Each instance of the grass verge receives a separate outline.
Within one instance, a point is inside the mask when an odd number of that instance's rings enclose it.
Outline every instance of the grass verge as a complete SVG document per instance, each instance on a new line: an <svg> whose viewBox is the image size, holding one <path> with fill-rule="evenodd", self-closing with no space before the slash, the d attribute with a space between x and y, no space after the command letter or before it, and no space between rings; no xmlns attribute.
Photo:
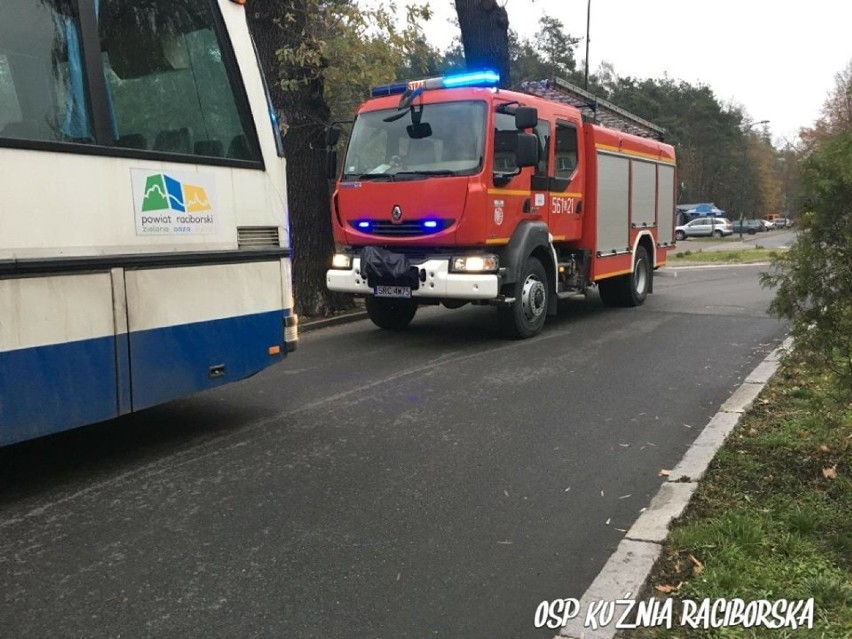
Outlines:
<svg viewBox="0 0 852 639"><path fill-rule="evenodd" d="M677 252L669 255L666 263L671 266L696 263L751 263L769 261L777 251L763 248L755 248L753 249L742 249L703 251L699 249L695 251L690 250Z"/></svg>
<svg viewBox="0 0 852 639"><path fill-rule="evenodd" d="M632 639L772 638L803 637L826 639L852 639L852 423L852 391L838 392L823 374L791 356L718 453L683 517L674 525L643 597L673 598L676 612L686 599L698 603L703 599L796 600L814 599L814 629L775 629L735 626L711 629L695 629L680 625L677 611L672 629L654 628L637 629L621 636Z"/></svg>

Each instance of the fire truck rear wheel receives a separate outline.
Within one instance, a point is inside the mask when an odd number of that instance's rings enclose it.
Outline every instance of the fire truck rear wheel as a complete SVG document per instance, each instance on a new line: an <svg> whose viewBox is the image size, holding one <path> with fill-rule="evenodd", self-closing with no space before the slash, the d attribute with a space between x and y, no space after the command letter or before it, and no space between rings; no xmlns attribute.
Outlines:
<svg viewBox="0 0 852 639"><path fill-rule="evenodd" d="M653 272L647 250L641 246L637 248L632 270L630 274L600 281L598 287L601 299L605 306L614 307L635 307L641 305L645 300L649 291Z"/></svg>
<svg viewBox="0 0 852 639"><path fill-rule="evenodd" d="M546 318L550 292L546 272L540 261L534 257L529 257L518 280L514 285L511 295L516 299L512 306L498 309L498 315L501 327L506 334L512 338L521 339L532 337L541 331Z"/></svg>
<svg viewBox="0 0 852 639"><path fill-rule="evenodd" d="M415 301L406 299L378 298L369 295L366 299L366 308L371 321L377 326L384 329L397 331L404 330L410 323L414 317L418 306Z"/></svg>

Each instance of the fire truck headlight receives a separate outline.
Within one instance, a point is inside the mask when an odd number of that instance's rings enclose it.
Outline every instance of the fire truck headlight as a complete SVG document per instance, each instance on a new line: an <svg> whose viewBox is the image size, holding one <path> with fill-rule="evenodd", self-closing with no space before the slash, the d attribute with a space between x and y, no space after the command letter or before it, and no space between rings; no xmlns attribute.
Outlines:
<svg viewBox="0 0 852 639"><path fill-rule="evenodd" d="M455 257L451 260L451 270L455 272L469 272L473 273L496 272L499 268L499 259L496 255L490 254L473 256Z"/></svg>
<svg viewBox="0 0 852 639"><path fill-rule="evenodd" d="M332 268L337 269L348 270L352 268L352 256L347 254L341 254L339 253L334 255L332 262Z"/></svg>

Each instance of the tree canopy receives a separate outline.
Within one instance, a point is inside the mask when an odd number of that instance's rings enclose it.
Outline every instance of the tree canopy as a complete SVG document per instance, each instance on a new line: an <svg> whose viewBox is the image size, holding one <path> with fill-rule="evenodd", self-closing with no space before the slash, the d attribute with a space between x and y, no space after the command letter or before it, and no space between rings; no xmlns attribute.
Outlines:
<svg viewBox="0 0 852 639"><path fill-rule="evenodd" d="M770 309L777 315L792 320L792 334L796 338L798 351L810 358L820 369L830 374L840 390L846 394L852 386L852 116L852 60L845 70L837 75L835 87L828 97L821 117L814 127L801 132L805 149L801 167L802 194L800 202L803 212L799 219L800 231L797 240L789 251L774 258L772 272L764 276L764 283L778 290Z"/></svg>

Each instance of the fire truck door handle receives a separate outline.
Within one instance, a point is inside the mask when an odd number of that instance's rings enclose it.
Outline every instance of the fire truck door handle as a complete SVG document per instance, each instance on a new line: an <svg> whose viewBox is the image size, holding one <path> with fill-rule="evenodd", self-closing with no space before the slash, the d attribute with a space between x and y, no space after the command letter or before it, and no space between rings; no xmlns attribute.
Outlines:
<svg viewBox="0 0 852 639"><path fill-rule="evenodd" d="M531 208L531 202L530 198L526 198L523 205L523 213L530 213Z"/></svg>
<svg viewBox="0 0 852 639"><path fill-rule="evenodd" d="M581 199L577 204L576 208L576 212L578 215L582 213L583 205L583 203Z"/></svg>

